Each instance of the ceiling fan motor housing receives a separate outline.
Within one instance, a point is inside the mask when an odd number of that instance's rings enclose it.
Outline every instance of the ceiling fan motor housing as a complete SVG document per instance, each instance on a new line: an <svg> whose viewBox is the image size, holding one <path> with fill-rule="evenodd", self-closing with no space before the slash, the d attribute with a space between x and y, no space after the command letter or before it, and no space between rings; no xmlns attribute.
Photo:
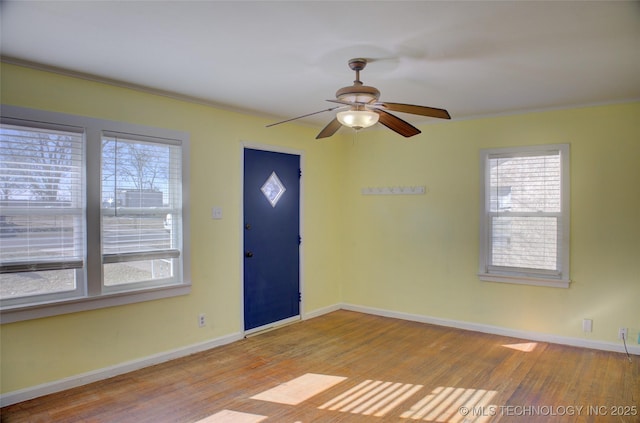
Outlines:
<svg viewBox="0 0 640 423"><path fill-rule="evenodd" d="M356 81L352 86L340 88L336 93L336 97L338 100L356 103L361 103L366 104L374 102L378 100L380 96L380 91L374 87L362 85L361 81Z"/></svg>

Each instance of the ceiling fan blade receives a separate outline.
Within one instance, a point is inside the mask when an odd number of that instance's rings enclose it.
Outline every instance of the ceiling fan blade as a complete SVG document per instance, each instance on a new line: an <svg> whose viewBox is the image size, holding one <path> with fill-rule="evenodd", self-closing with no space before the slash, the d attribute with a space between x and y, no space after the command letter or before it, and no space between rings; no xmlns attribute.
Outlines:
<svg viewBox="0 0 640 423"><path fill-rule="evenodd" d="M266 126L266 127L270 127L284 123L303 118L317 114L325 112L334 110L341 107L342 106L336 106L334 107L315 112L292 118L278 122L267 125Z"/></svg>
<svg viewBox="0 0 640 423"><path fill-rule="evenodd" d="M334 118L331 122L328 123L316 137L316 139L326 138L331 136L337 132L337 130L343 125L336 119L338 118Z"/></svg>
<svg viewBox="0 0 640 423"><path fill-rule="evenodd" d="M412 125L405 121L381 109L374 109L379 115L379 122L390 129L405 137L410 137L421 133L421 131Z"/></svg>
<svg viewBox="0 0 640 423"><path fill-rule="evenodd" d="M374 104L377 107L381 107L393 111L401 112L425 116L444 119L451 119L451 117L447 111L443 109L414 105L398 103L380 102Z"/></svg>

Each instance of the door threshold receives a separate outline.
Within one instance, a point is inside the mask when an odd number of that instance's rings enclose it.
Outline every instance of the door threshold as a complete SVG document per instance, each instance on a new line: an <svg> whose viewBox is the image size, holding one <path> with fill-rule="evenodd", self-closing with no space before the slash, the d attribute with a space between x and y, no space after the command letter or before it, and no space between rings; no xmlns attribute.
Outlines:
<svg viewBox="0 0 640 423"><path fill-rule="evenodd" d="M301 315L297 315L292 317L275 322L271 323L251 329L244 331L244 338L247 338L261 334L293 324L298 322L302 320Z"/></svg>

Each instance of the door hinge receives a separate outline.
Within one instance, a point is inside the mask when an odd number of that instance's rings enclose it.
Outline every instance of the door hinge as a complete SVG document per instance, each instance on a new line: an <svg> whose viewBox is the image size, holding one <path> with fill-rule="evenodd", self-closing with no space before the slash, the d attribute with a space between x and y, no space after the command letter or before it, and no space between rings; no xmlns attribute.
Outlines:
<svg viewBox="0 0 640 423"><path fill-rule="evenodd" d="M300 246L302 240L301 236L298 236L298 242Z"/></svg>
<svg viewBox="0 0 640 423"><path fill-rule="evenodd" d="M299 177L300 179L302 175L302 171L300 167L299 169Z"/></svg>
<svg viewBox="0 0 640 423"><path fill-rule="evenodd" d="M302 296L300 291L298 294L298 302L301 302L302 300Z"/></svg>

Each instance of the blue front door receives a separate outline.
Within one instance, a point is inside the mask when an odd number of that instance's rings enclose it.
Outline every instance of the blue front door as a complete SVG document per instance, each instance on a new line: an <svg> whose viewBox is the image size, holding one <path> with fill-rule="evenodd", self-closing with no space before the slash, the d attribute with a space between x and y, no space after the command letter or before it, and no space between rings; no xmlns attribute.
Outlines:
<svg viewBox="0 0 640 423"><path fill-rule="evenodd" d="M299 207L300 199L300 155L289 154L245 148L244 153L244 292L244 315L245 331L300 315L299 263L300 225Z"/></svg>

